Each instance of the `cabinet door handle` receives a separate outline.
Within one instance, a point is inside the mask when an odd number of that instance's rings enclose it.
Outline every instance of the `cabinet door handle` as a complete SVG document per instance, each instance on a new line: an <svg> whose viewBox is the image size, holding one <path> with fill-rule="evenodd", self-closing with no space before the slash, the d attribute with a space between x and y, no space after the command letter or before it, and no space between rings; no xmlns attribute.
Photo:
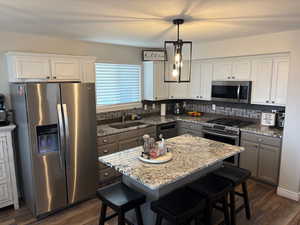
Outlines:
<svg viewBox="0 0 300 225"><path fill-rule="evenodd" d="M104 176L108 176L110 174L106 172L105 174L104 172Z"/></svg>
<svg viewBox="0 0 300 225"><path fill-rule="evenodd" d="M269 100L267 100L266 103L269 103Z"/></svg>
<svg viewBox="0 0 300 225"><path fill-rule="evenodd" d="M54 76L53 79L56 79L58 77Z"/></svg>
<svg viewBox="0 0 300 225"><path fill-rule="evenodd" d="M232 79L235 79L235 76L232 76Z"/></svg>
<svg viewBox="0 0 300 225"><path fill-rule="evenodd" d="M105 143L107 143L107 140L105 139L102 141Z"/></svg>
<svg viewBox="0 0 300 225"><path fill-rule="evenodd" d="M102 151L105 153L106 153L110 152L107 150Z"/></svg>
<svg viewBox="0 0 300 225"><path fill-rule="evenodd" d="M231 79L230 75L229 77L228 75L228 79Z"/></svg>
<svg viewBox="0 0 300 225"><path fill-rule="evenodd" d="M46 79L50 79L50 76L47 76Z"/></svg>
<svg viewBox="0 0 300 225"><path fill-rule="evenodd" d="M276 101L272 101L273 105L275 102Z"/></svg>

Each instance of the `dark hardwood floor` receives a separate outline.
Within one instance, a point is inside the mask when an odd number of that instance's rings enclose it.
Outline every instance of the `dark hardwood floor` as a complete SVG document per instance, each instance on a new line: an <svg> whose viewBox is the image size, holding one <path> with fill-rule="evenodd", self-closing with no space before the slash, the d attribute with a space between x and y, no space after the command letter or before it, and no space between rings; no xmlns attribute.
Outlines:
<svg viewBox="0 0 300 225"><path fill-rule="evenodd" d="M300 203L295 202L278 196L275 193L275 188L271 186L250 180L248 184L252 210L252 218L249 222L245 218L244 211L240 212L237 217L237 225L300 225ZM12 207L1 209L0 212L0 225L25 225L29 224L36 225L40 224L47 225L94 225L98 224L98 220L100 203L96 198L67 209L39 221L32 217L28 209L23 205L20 210L14 211ZM105 223L108 225L117 225L116 220L115 219Z"/></svg>

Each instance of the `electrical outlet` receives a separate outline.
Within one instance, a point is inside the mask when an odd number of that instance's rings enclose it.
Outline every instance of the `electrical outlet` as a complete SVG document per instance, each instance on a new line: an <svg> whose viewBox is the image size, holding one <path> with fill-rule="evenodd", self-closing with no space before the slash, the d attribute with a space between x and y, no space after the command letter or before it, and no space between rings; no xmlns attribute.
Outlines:
<svg viewBox="0 0 300 225"><path fill-rule="evenodd" d="M212 104L212 110L215 111L216 111L216 105L214 104Z"/></svg>
<svg viewBox="0 0 300 225"><path fill-rule="evenodd" d="M146 112L147 108L147 104L144 104L144 109Z"/></svg>
<svg viewBox="0 0 300 225"><path fill-rule="evenodd" d="M152 104L152 109L155 109L156 107L155 103Z"/></svg>

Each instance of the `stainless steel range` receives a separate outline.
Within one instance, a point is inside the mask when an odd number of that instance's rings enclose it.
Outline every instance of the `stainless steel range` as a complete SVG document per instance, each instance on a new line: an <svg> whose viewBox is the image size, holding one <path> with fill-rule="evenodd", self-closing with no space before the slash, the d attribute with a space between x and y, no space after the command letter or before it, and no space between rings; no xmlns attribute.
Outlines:
<svg viewBox="0 0 300 225"><path fill-rule="evenodd" d="M218 141L229 144L236 145L240 145L240 128L252 124L252 122L238 119L230 118L218 118L220 119L216 119L208 121L203 127L202 134L203 132L203 137L212 140ZM239 164L239 156L233 156L223 161L238 166Z"/></svg>

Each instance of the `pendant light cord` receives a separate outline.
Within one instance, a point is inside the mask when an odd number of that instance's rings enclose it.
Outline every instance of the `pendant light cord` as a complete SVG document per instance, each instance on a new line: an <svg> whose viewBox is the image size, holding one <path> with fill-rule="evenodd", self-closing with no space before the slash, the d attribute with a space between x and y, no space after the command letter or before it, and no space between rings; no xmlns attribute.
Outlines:
<svg viewBox="0 0 300 225"><path fill-rule="evenodd" d="M179 41L179 22L177 25L177 41Z"/></svg>

